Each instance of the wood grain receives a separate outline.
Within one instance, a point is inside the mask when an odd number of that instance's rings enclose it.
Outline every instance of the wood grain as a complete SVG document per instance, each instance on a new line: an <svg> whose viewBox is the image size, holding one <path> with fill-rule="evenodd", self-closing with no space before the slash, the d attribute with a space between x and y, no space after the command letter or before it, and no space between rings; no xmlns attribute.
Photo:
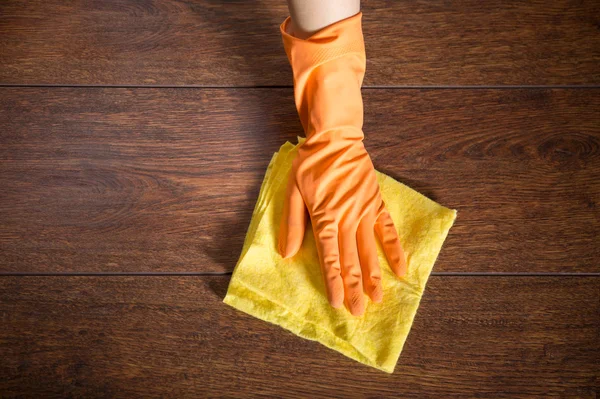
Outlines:
<svg viewBox="0 0 600 399"><path fill-rule="evenodd" d="M214 0L177 1L161 0L80 1L76 2L5 0L0 3L0 83L24 84L165 85L292 85L292 79L282 47L278 27L287 15L286 2L275 0L222 2ZM486 1L472 0L459 2L363 0L362 4L368 61L365 85L600 85L600 4L595 0L521 1Z"/></svg>
<svg viewBox="0 0 600 399"><path fill-rule="evenodd" d="M224 271L232 269L239 254L264 172L272 155L286 139L293 140L302 129L294 113L293 99L280 90L272 94L264 90L28 89L0 89L1 124L6 128L0 133L0 221L0 267L2 271Z"/></svg>
<svg viewBox="0 0 600 399"><path fill-rule="evenodd" d="M302 131L294 110L291 89L129 89L5 88L0 90L0 228L0 272L231 272L237 260L264 172L271 156L285 140L293 140ZM376 167L441 203L458 210L458 217L436 266L438 272L599 272L600 196L600 90L365 90L367 146Z"/></svg>
<svg viewBox="0 0 600 399"><path fill-rule="evenodd" d="M0 333L0 392L7 397L19 394L40 397L183 397L194 396L244 397L255 396L286 397L470 397L509 398L558 397L595 398L598 392L600 279L587 277L554 278L518 277L432 277L395 373L391 376L359 364L314 342L301 339L280 328L255 319L231 308L221 302L228 282L228 277L1 277L0 306L2 318Z"/></svg>

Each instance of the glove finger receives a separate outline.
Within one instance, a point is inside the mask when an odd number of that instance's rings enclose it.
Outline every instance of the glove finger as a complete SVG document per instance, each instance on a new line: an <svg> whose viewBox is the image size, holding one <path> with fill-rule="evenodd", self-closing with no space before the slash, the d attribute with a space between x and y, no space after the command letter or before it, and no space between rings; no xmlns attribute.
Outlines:
<svg viewBox="0 0 600 399"><path fill-rule="evenodd" d="M404 252L401 246L397 231L395 227L392 219L388 211L384 209L377 219L375 226L375 231L381 243L389 264L392 270L397 276L401 277L406 274L407 268Z"/></svg>
<svg viewBox="0 0 600 399"><path fill-rule="evenodd" d="M333 225L325 227L318 231L314 231L315 235L321 268L325 283L329 303L335 308L339 308L343 305L344 297L344 288L341 274L339 250L338 235L338 229Z"/></svg>
<svg viewBox="0 0 600 399"><path fill-rule="evenodd" d="M351 231L343 230L340 233L340 246L342 274L342 278L344 283L346 304L352 315L359 316L363 314L365 310L365 303L363 289L361 268L360 265L356 240L356 230Z"/></svg>
<svg viewBox="0 0 600 399"><path fill-rule="evenodd" d="M357 233L357 244L360 263L362 274L363 285L366 292L373 302L381 302L383 296L383 292L381 280L381 271L378 259L376 242L374 228L374 223L372 219L369 220L363 219L360 224Z"/></svg>
<svg viewBox="0 0 600 399"><path fill-rule="evenodd" d="M306 208L301 194L294 180L291 179L288 184L282 217L280 223L280 227L278 241L278 249L281 256L287 258L294 256L301 247L305 231L307 221L306 212Z"/></svg>

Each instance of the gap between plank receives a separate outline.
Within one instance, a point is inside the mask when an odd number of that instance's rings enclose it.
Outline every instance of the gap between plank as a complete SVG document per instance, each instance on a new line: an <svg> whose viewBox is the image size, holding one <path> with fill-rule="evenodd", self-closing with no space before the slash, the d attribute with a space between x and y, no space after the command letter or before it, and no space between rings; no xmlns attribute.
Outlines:
<svg viewBox="0 0 600 399"><path fill-rule="evenodd" d="M49 276L47 277L70 276L102 277L111 276L147 276L151 277L155 276L159 277L178 276L232 276L232 271L227 272L69 272L57 273L35 272L0 272L0 277L8 277L23 276L38 277ZM591 273L587 272L577 273L570 272L566 273L538 272L524 272L520 273L516 272L432 272L430 276L463 277L600 277L600 273Z"/></svg>
<svg viewBox="0 0 600 399"><path fill-rule="evenodd" d="M153 89L157 88L172 89L284 89L293 89L292 85L145 85L123 84L112 84L108 85L96 84L20 84L0 83L0 88L118 88ZM418 90L466 90L515 89L600 89L600 85L393 85L389 86L381 85L363 85L362 89L395 89Z"/></svg>

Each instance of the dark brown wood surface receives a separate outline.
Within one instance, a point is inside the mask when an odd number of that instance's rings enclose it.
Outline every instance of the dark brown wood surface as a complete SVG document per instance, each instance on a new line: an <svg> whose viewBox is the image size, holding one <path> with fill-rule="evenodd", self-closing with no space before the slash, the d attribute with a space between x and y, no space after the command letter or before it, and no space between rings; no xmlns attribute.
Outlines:
<svg viewBox="0 0 600 399"><path fill-rule="evenodd" d="M4 127L0 152L0 272L231 272L239 255L261 181L272 153L286 140L294 140L301 130L294 108L291 89L180 89L0 88L0 122ZM434 271L443 272L600 272L598 236L600 229L600 90L364 90L367 145L376 167L446 206L457 209L460 214Z"/></svg>
<svg viewBox="0 0 600 399"><path fill-rule="evenodd" d="M600 388L600 2L591 0L460 2L362 0L368 66L364 93L366 145L377 168L460 213L440 255L395 373L389 376L222 304L232 269L238 257L264 172L273 151L302 132L293 104L291 74L277 28L287 14L284 0L239 1L191 0L44 1L0 0L0 397L382 397L597 398Z"/></svg>
<svg viewBox="0 0 600 399"><path fill-rule="evenodd" d="M161 0L80 1L74 2L39 0L5 0L0 3L0 83L26 84L235 85L292 85L291 75L282 47L278 27L287 15L285 1L278 0L222 2L214 0L177 1ZM600 84L600 4L597 0L519 1L488 1L472 0L459 2L363 0L364 28L368 59L367 85L581 85Z"/></svg>
<svg viewBox="0 0 600 399"><path fill-rule="evenodd" d="M4 360L0 363L0 391L9 396L22 392L24 387L40 396L101 397L204 397L208 395L226 397L268 396L273 397L507 397L516 398L563 397L596 398L598 383L600 318L600 279L589 277L432 277L395 372L391 375L363 366L314 342L306 341L280 328L253 318L221 303L229 277L5 277L0 280L0 305L2 309L0 345Z"/></svg>

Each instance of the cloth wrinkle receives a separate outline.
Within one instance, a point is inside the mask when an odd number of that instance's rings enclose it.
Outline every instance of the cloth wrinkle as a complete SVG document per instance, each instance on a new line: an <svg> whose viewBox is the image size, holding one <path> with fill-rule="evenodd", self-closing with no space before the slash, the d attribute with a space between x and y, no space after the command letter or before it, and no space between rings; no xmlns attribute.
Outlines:
<svg viewBox="0 0 600 399"><path fill-rule="evenodd" d="M330 331L326 329L323 329L321 326L316 323L308 321L311 325L318 329L322 330L325 333L332 335L333 338L338 339L338 337ZM251 291L253 291L260 295L261 294L260 292L256 292L253 288L246 285L244 285L243 280L239 282L247 289ZM292 311L287 310L289 313L301 319L301 315L296 314ZM354 348L359 352L360 352L360 348ZM363 356L368 357L364 355L363 353Z"/></svg>

